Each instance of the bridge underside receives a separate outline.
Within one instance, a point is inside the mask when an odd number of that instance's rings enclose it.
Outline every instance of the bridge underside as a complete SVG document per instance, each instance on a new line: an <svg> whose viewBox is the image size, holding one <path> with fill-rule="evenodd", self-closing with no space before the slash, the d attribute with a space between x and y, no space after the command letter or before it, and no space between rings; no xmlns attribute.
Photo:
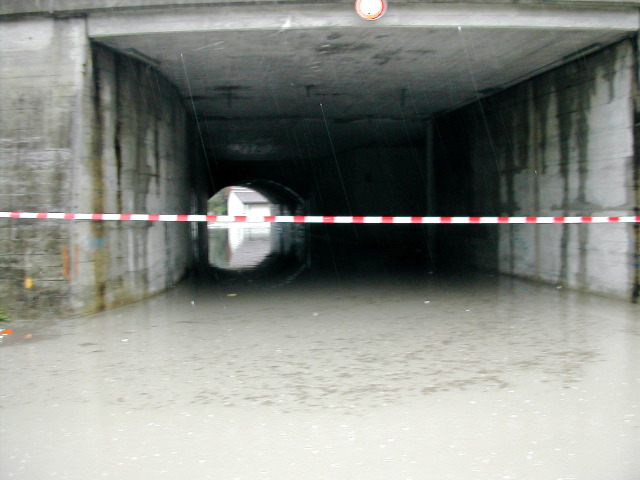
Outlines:
<svg viewBox="0 0 640 480"><path fill-rule="evenodd" d="M638 155L635 125L638 67L636 7L520 4L485 5L396 2L378 22L361 21L349 4L308 5L279 3L272 5L218 5L137 9L83 8L80 18L69 11L37 14L3 10L1 76L3 157L2 210L95 211L131 213L203 213L206 200L225 185L252 184L293 212L324 215L623 215L638 212ZM198 259L206 258L205 230L182 225L66 224L9 220L0 225L5 281L1 293L10 308L30 313L50 309L84 314L148 296L176 283ZM346 242L383 246L400 245L435 251L441 261L466 264L628 299L638 295L638 231L631 226L459 227L364 227L359 231L336 226L331 234ZM34 279L33 288L25 289L24 278Z"/></svg>
<svg viewBox="0 0 640 480"><path fill-rule="evenodd" d="M380 143L399 145L424 137L424 121L503 90L540 73L599 50L626 37L638 27L635 10L581 10L545 7L420 4L394 4L380 21L366 22L356 16L351 5L192 8L123 14L98 13L89 18L88 33L93 40L155 67L175 85L189 107L196 111L206 148L219 161L299 161L311 155L320 158Z"/></svg>

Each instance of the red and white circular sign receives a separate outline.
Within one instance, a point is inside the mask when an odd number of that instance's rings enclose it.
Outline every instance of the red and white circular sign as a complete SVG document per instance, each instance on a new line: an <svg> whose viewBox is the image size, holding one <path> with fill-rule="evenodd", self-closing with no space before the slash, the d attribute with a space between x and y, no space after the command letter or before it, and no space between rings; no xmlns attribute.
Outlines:
<svg viewBox="0 0 640 480"><path fill-rule="evenodd" d="M356 0L355 5L355 9L359 16L367 20L376 20L380 18L385 13L386 9L386 0Z"/></svg>

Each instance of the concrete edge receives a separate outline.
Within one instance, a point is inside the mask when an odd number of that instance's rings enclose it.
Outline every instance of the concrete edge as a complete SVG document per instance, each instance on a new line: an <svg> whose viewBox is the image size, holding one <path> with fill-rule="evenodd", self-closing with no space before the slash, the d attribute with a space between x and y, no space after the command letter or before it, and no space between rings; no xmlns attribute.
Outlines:
<svg viewBox="0 0 640 480"><path fill-rule="evenodd" d="M321 3L301 0L262 0L258 2L250 0L110 0L2 0L0 7L0 16L47 15L80 15L107 12L137 11L150 9L237 6L259 6L272 5L279 6L283 4L317 6L347 5L352 6L353 0L326 0ZM436 0L432 0L428 2L420 2L423 6L430 5L501 6L535 6L539 8L548 8L559 7L563 9L571 8L582 9L586 8L609 9L640 7L640 1L636 0L466 0L451 0L444 2ZM401 5L416 5L409 0L395 0L393 7Z"/></svg>

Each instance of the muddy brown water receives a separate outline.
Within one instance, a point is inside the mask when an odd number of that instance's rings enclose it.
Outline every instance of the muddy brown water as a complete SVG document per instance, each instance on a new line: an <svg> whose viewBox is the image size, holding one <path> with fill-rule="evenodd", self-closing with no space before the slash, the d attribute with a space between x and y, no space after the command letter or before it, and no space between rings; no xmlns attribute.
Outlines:
<svg viewBox="0 0 640 480"><path fill-rule="evenodd" d="M640 476L640 308L636 305L498 276L420 271L393 275L365 266L353 275L342 275L331 267L323 277L299 275L273 286L245 278L199 276L149 300L85 318L12 322L13 335L4 336L0 345L1 373L0 477L27 479L290 479L493 479L636 480Z"/></svg>

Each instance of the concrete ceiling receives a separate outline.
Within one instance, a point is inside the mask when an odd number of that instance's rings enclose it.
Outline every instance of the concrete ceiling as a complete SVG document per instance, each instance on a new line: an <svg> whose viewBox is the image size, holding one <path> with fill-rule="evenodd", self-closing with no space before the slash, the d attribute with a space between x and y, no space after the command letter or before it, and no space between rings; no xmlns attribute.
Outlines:
<svg viewBox="0 0 640 480"><path fill-rule="evenodd" d="M316 11L321 21L300 7L265 8L253 5L223 12L188 9L119 16L115 27L113 15L93 16L90 32L94 40L155 66L177 86L189 107L194 107L206 147L221 161L257 161L325 157L362 146L403 144L421 137L424 121L442 112L456 108L620 40L638 27L636 10L571 10L526 9L515 7L488 10L481 7L448 10L430 5L398 5L394 15L391 9L380 21L368 22L357 18L350 3ZM202 25L204 17L217 19Z"/></svg>

